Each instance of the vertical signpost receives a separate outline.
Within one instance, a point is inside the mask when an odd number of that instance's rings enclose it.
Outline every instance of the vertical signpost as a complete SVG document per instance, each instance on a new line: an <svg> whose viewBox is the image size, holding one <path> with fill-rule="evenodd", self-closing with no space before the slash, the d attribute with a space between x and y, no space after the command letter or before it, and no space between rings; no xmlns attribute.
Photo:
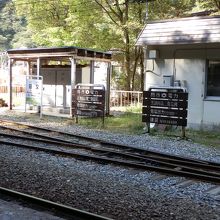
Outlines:
<svg viewBox="0 0 220 220"><path fill-rule="evenodd" d="M27 105L32 106L36 106L38 109L40 106L40 117L42 117L42 100L43 82L43 77L41 76L32 75L28 75L26 78L26 89L25 106L25 111L26 113L26 109Z"/></svg>
<svg viewBox="0 0 220 220"><path fill-rule="evenodd" d="M76 123L78 123L78 116L97 117L102 117L103 124L104 126L105 108L105 88L103 85L95 84L78 84L74 90L73 91L73 97L72 108L73 118L75 115L76 119Z"/></svg>
<svg viewBox="0 0 220 220"><path fill-rule="evenodd" d="M142 117L142 121L147 123L148 127L148 132L150 132L150 123L163 124L179 126L182 126L182 136L185 137L185 128L187 125L187 119L188 97L188 93L183 90L185 89L173 88L166 88L168 89L160 88L152 88L148 91L143 91L143 104Z"/></svg>

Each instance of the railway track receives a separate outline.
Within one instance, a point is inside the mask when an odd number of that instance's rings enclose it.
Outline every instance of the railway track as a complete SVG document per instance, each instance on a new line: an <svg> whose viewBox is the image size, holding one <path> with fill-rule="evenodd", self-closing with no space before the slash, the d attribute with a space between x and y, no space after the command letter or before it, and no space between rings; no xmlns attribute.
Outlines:
<svg viewBox="0 0 220 220"><path fill-rule="evenodd" d="M62 219L86 220L92 220L90 219L99 220L110 220L112 219L108 218L88 212L68 206L57 203L47 200L43 199L30 195L26 194L16 191L1 187L0 188L0 195L5 196L7 196L7 200L14 201L19 201L19 205L22 202L26 207L26 204L33 209L37 208L35 209L39 210L43 212L47 211L52 212L55 216L62 217Z"/></svg>
<svg viewBox="0 0 220 220"><path fill-rule="evenodd" d="M1 139L0 144L11 145L24 148L28 148L33 150L42 151L49 153L72 157L104 163L110 163L125 166L133 167L144 170L154 171L170 175L175 175L187 177L220 184L220 164L201 160L192 159L155 152L118 144L106 141L98 140L94 138L86 137L69 133L57 131L45 128L41 128L11 121L0 120L1 124L0 128L6 131L10 130L13 134L2 132L0 133ZM21 140L28 143L21 143L17 140ZM7 141L8 137L11 140Z"/></svg>

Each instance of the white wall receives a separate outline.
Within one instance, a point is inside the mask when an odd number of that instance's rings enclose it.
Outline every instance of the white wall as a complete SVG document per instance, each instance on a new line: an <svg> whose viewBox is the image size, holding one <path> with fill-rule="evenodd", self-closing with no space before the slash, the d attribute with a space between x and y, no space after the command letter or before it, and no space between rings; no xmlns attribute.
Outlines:
<svg viewBox="0 0 220 220"><path fill-rule="evenodd" d="M82 83L85 84L89 84L90 82L90 67L89 66L87 67L82 68Z"/></svg>
<svg viewBox="0 0 220 220"><path fill-rule="evenodd" d="M187 88L189 94L188 107L188 127L199 128L205 126L220 125L220 101L208 101L205 97L205 83L206 85L205 77L206 59L176 59L174 64L174 59L161 59L154 62L154 67L152 59L147 61L147 70L145 78L145 89L148 89L149 86L156 86L158 85L163 86L163 75L173 75L176 80L185 80Z"/></svg>

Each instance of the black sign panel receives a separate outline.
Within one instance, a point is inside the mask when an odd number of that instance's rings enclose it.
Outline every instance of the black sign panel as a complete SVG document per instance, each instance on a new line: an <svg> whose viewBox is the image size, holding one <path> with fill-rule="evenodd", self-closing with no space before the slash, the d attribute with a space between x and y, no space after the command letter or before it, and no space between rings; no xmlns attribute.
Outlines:
<svg viewBox="0 0 220 220"><path fill-rule="evenodd" d="M161 116L160 115L172 117L179 117L186 118L187 116L187 110L184 110L184 109L180 111L181 110L175 109L171 109L157 108L143 107L142 112L144 113L142 114L150 115L154 115L159 116L157 115Z"/></svg>
<svg viewBox="0 0 220 220"><path fill-rule="evenodd" d="M175 118L163 117L159 117L146 115L142 115L142 120L143 122L147 122L161 124L173 125L180 126L186 126L187 124L187 119L179 118Z"/></svg>
<svg viewBox="0 0 220 220"><path fill-rule="evenodd" d="M159 99L144 99L143 101L143 105L146 106L164 107L171 108L181 108L186 109L187 107L187 102L185 101L178 101L180 100L174 101Z"/></svg>
<svg viewBox="0 0 220 220"><path fill-rule="evenodd" d="M165 99L173 99L184 100L188 100L188 93L182 92L169 92L153 91L144 91L143 94L144 97L147 98Z"/></svg>
<svg viewBox="0 0 220 220"><path fill-rule="evenodd" d="M78 88L73 90L73 97L72 108L72 112L74 116L79 116L98 117L104 117L105 105L105 91L102 89L95 89L91 88L87 89L82 88Z"/></svg>
<svg viewBox="0 0 220 220"><path fill-rule="evenodd" d="M144 122L170 125L185 126L187 125L187 117L188 97L188 93L180 91L176 89L170 89L167 91L144 91L143 94L143 98L142 121Z"/></svg>

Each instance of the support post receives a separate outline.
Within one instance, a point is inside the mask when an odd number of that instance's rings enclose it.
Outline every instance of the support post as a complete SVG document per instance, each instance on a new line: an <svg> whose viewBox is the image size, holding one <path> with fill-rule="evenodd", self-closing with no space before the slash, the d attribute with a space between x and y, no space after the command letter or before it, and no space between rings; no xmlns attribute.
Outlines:
<svg viewBox="0 0 220 220"><path fill-rule="evenodd" d="M70 58L71 64L71 88L70 103L70 116L72 119L73 115L72 110L73 94L73 89L75 88L76 82L76 60L74 58Z"/></svg>
<svg viewBox="0 0 220 220"><path fill-rule="evenodd" d="M95 65L95 61L91 60L90 63L90 84L94 84L94 75Z"/></svg>
<svg viewBox="0 0 220 220"><path fill-rule="evenodd" d="M182 138L186 138L186 135L185 128L186 127L182 126Z"/></svg>
<svg viewBox="0 0 220 220"><path fill-rule="evenodd" d="M31 67L30 61L27 61L27 71L26 69L27 73L26 74L27 76L30 75L30 65Z"/></svg>
<svg viewBox="0 0 220 220"><path fill-rule="evenodd" d="M12 72L13 60L9 58L8 62L9 76L9 87L8 85L9 91L9 109L12 110Z"/></svg>
<svg viewBox="0 0 220 220"><path fill-rule="evenodd" d="M106 115L108 116L110 113L110 83L112 71L112 66L110 62L109 61L107 68L107 76L106 91Z"/></svg>
<svg viewBox="0 0 220 220"><path fill-rule="evenodd" d="M37 61L37 76L40 76L40 64L41 66L40 62L40 58L38 58Z"/></svg>

